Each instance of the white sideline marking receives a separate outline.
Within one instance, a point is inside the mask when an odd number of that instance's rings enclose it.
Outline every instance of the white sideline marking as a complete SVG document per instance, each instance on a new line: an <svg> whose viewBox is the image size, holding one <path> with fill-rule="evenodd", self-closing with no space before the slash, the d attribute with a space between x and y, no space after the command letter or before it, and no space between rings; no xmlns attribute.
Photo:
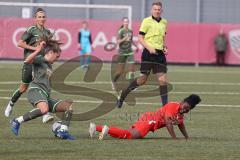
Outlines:
<svg viewBox="0 0 240 160"><path fill-rule="evenodd" d="M183 85L212 85L229 86L240 86L240 83L223 82L169 82L170 84ZM66 81L65 84L85 84L89 85L100 84L111 84L111 82L109 81L98 81L89 83L80 81ZM10 81L6 82L7 81L3 82L0 82L0 84L19 84L22 82L18 81Z"/></svg>
<svg viewBox="0 0 240 160"><path fill-rule="evenodd" d="M186 92L170 91L169 94L191 94L193 93L207 95L240 95L240 92L204 92L192 91ZM10 90L0 89L0 92L11 92L14 90ZM78 92L76 93L80 92L78 93L83 93L83 91L71 91L71 93ZM106 91L106 92L114 94L117 92L114 91ZM50 92L58 93L60 92L58 92L53 90ZM87 92L91 93L95 93L93 92L87 91ZM143 91L142 89L141 91Z"/></svg>
<svg viewBox="0 0 240 160"><path fill-rule="evenodd" d="M222 67L225 69L225 68L229 68L229 70L215 70L216 69L220 68L218 67L210 66L209 68L214 70L208 70L204 65L204 67L194 68L194 66L190 66L185 68L186 67L181 68L180 69L175 66L169 66L168 69L168 73L197 73L216 74L239 74L239 71L237 70L235 71L231 70L230 71L231 67ZM0 68L8 69L11 68L17 68L21 69L22 67L23 61L1 61L2 65ZM104 64L102 70L109 71L111 70L110 63L109 63L105 65ZM59 66L63 64L62 62L59 62L57 66ZM5 67L6 66L2 66L6 64L6 65L10 64L11 66ZM17 65L12 65L13 64L19 64ZM233 67L231 68L235 68L237 67ZM179 66L181 67L181 65Z"/></svg>
<svg viewBox="0 0 240 160"><path fill-rule="evenodd" d="M221 104L222 105L218 104L199 104L199 106L208 107L226 108L230 107L233 108L240 108L240 105L231 105L225 104L227 105ZM101 101L90 101L78 100L74 100L75 103L84 103L99 104L103 102ZM152 103L148 102L150 103L144 102L138 102L135 104L140 105L159 105L159 103ZM7 100L11 99L9 98L11 97L0 97L0 99ZM109 101L104 103L109 103L113 104L117 103L113 101ZM28 99L26 98L20 98L19 100L25 101Z"/></svg>

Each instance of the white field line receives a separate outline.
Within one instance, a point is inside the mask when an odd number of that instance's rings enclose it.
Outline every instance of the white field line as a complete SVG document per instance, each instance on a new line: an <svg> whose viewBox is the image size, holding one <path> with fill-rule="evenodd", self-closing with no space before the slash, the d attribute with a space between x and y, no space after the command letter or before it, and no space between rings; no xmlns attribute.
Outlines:
<svg viewBox="0 0 240 160"><path fill-rule="evenodd" d="M170 84L183 85L211 85L228 86L240 86L240 83L224 82L199 82L195 81L197 82L169 82ZM98 81L89 83L80 81L66 81L65 84L83 84L87 85L104 84L111 84L111 82L109 81ZM21 82L19 81L4 81L0 82L0 84L18 84Z"/></svg>
<svg viewBox="0 0 240 160"><path fill-rule="evenodd" d="M240 95L240 92L202 92L194 91L184 92L170 91L169 94L193 94L191 93L206 95ZM0 92L13 92L13 90L5 89L0 89ZM83 93L83 91L71 91L71 93L75 93L73 92L79 93ZM114 94L117 92L114 91L106 91L106 92ZM60 93L58 92L53 90L52 92L56 93ZM94 92L86 91L90 93L96 93ZM141 91L143 91L142 89Z"/></svg>
<svg viewBox="0 0 240 160"><path fill-rule="evenodd" d="M225 104L227 105L221 104L222 105L218 104L199 104L199 106L208 107L226 108L230 107L233 108L240 108L240 105L231 105ZM81 100L74 100L75 103L84 103L99 104L103 102L101 101L93 101L89 100L91 101ZM141 102L137 102L136 105L159 105L159 103L142 102ZM4 100L8 100L11 98L9 97L0 97L0 99ZM104 103L109 103L113 104L117 103L113 101L109 101ZM28 99L26 98L20 98L19 100L25 101Z"/></svg>
<svg viewBox="0 0 240 160"><path fill-rule="evenodd" d="M190 66L192 67L192 70L189 66L189 68L182 67L184 68L178 68L173 66L169 66L168 69L168 73L198 73L215 74L239 74L239 71L237 70L230 70L232 68L230 68L229 66L227 69L229 68L229 70L224 70L220 69L217 67L212 66L208 67L211 69L209 70L205 67L194 68L194 66ZM5 69L13 68L17 68L21 69L23 62L24 61L1 61L1 65L0 68L7 68ZM109 64L103 65L102 70L106 71L110 71L111 70L110 63ZM61 62L57 64L56 67L64 63L61 63ZM7 67L2 65L11 65ZM237 68L235 67L231 67L233 68ZM213 70L211 70L212 67ZM13 65L16 64L18 65Z"/></svg>

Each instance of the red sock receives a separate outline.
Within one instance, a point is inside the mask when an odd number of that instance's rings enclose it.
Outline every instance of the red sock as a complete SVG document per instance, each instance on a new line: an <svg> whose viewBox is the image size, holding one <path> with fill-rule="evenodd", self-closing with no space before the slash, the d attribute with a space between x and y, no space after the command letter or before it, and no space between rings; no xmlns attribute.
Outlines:
<svg viewBox="0 0 240 160"><path fill-rule="evenodd" d="M102 130L103 126L97 125L96 126L96 131L101 132L102 132Z"/></svg>
<svg viewBox="0 0 240 160"><path fill-rule="evenodd" d="M113 137L115 138L124 139L131 139L132 138L132 134L128 131L130 130L125 130L114 127L109 127L109 129L108 134Z"/></svg>

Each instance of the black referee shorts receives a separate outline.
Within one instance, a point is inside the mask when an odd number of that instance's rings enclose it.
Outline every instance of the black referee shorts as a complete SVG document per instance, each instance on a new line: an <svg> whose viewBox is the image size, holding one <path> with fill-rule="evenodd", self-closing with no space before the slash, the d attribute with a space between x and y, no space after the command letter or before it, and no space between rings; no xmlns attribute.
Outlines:
<svg viewBox="0 0 240 160"><path fill-rule="evenodd" d="M150 54L149 52L145 47L142 53L141 60L141 64L140 71L142 74L149 75L151 72L151 70L153 74L160 73L167 73L167 63L165 55L162 50L157 50L157 54Z"/></svg>

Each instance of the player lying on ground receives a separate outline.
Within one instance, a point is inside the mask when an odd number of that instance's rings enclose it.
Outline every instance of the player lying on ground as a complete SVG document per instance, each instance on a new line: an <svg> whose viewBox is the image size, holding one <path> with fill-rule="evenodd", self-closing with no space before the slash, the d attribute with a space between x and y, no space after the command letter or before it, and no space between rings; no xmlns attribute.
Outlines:
<svg viewBox="0 0 240 160"><path fill-rule="evenodd" d="M18 135L19 130L21 123L34 119L43 115L49 112L65 112L61 126L58 130L54 131L55 136L64 139L74 139L68 132L69 125L72 115L72 102L66 101L61 101L50 98L50 90L51 92L50 83L50 78L52 74L52 64L59 58L61 50L59 41L49 39L51 40L46 39L45 42L43 41L37 46L36 50L25 59L24 63L33 64L34 79L30 84L28 92L28 99L31 104L36 108L15 119L11 121L12 132L16 135ZM45 52L44 56L39 54L43 48Z"/></svg>
<svg viewBox="0 0 240 160"><path fill-rule="evenodd" d="M175 102L171 102L158 109L154 112L145 112L139 119L130 129L126 130L115 127L112 127L96 125L94 123L90 123L90 126L89 131L90 137L93 137L96 131L100 132L99 137L100 141L101 140L103 139L105 135L109 134L111 136L115 138L126 139L136 139L145 137L150 131L154 132L156 130L161 128L166 127L169 133L173 139L177 139L175 132L173 128L173 125L177 125L179 129L185 138L186 139L190 138L189 137L184 124L184 114L187 113L197 105L201 100L199 96L194 94L192 94L179 103Z"/></svg>

